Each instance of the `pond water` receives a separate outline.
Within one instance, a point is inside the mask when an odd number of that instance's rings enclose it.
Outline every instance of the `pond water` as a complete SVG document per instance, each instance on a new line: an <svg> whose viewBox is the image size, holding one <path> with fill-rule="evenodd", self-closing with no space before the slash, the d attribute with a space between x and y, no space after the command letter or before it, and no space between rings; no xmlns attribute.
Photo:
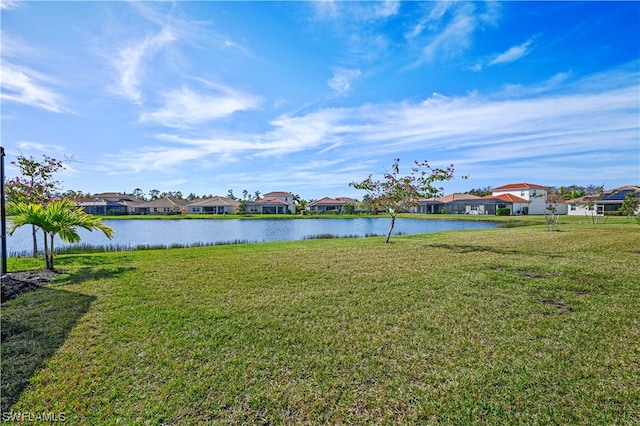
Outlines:
<svg viewBox="0 0 640 426"><path fill-rule="evenodd" d="M268 242L290 240L301 240L326 235L338 237L362 237L370 235L386 235L390 224L390 218L354 218L350 219L199 219L153 220L134 219L130 220L103 220L104 224L112 228L114 232L114 238L109 240L99 231L90 232L80 229L81 245L130 249L140 246L182 246L256 242ZM496 223L486 222L398 218L394 230L394 235L430 233L443 231L485 228L494 228ZM7 238L7 251L10 256L30 254L32 249L31 226L24 226ZM56 247L66 247L71 245L56 241ZM38 241L39 249L43 249L41 232Z"/></svg>

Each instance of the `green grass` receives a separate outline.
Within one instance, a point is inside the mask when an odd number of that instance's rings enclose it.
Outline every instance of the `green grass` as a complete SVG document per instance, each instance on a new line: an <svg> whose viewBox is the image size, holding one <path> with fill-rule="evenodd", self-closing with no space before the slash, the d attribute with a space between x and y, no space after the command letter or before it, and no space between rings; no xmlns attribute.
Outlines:
<svg viewBox="0 0 640 426"><path fill-rule="evenodd" d="M636 224L589 226L565 222L556 233L537 226L394 237L391 244L382 244L382 238L332 239L149 251L59 256L56 266L69 271L43 290L25 294L2 305L2 411L63 413L72 424L488 424L636 424L640 423L640 229ZM12 259L18 269L21 259Z"/></svg>

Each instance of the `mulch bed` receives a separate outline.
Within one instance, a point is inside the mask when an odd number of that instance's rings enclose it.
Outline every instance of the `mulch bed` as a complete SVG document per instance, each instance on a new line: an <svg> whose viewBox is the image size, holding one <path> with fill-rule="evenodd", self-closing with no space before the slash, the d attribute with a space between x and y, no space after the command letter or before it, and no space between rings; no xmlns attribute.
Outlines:
<svg viewBox="0 0 640 426"><path fill-rule="evenodd" d="M41 288L50 282L52 278L60 274L60 272L45 269L41 270L29 271L10 273L2 276L1 281L1 302L3 303L14 298L23 293Z"/></svg>

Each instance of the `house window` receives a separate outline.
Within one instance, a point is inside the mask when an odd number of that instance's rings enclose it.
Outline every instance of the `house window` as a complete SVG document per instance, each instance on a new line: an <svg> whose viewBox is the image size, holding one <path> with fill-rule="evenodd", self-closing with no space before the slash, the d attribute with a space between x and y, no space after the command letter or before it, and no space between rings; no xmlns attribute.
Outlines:
<svg viewBox="0 0 640 426"><path fill-rule="evenodd" d="M570 207L571 211L576 211L576 204L571 204Z"/></svg>
<svg viewBox="0 0 640 426"><path fill-rule="evenodd" d="M536 190L532 190L531 192L531 196L535 197L537 194Z"/></svg>
<svg viewBox="0 0 640 426"><path fill-rule="evenodd" d="M521 192L521 196L525 196L525 192L523 189Z"/></svg>

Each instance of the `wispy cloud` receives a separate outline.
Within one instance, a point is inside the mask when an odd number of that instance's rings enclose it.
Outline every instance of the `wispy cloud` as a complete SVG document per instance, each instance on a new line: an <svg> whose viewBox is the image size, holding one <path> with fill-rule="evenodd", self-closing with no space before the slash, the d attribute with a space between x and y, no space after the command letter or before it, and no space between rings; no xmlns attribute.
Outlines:
<svg viewBox="0 0 640 426"><path fill-rule="evenodd" d="M346 94L351 88L351 83L356 79L361 76L361 71L358 69L353 69L337 68L332 78L328 82L329 87L336 91L340 95Z"/></svg>
<svg viewBox="0 0 640 426"><path fill-rule="evenodd" d="M485 25L493 25L499 15L499 11L495 6L463 2L435 2L433 8L419 20L407 34L407 39L419 43L423 43L420 57L417 62L419 64L433 61L439 58L446 58L455 57L467 51L473 43L473 34Z"/></svg>
<svg viewBox="0 0 640 426"><path fill-rule="evenodd" d="M13 9L17 8L21 6L23 2L22 1L14 0L4 0L0 1L0 9L5 10Z"/></svg>
<svg viewBox="0 0 640 426"><path fill-rule="evenodd" d="M229 135L225 137L195 138L187 136L165 135L158 138L166 143L176 143L184 147L168 146L157 150L154 155L166 162L179 163L192 159L210 156L241 158L270 157L284 158L294 152L309 151L318 162L339 157L344 163L370 161L379 156L386 157L410 155L414 158L426 158L433 162L453 163L466 173L479 174L498 164L522 164L529 161L541 168L552 168L548 161L561 162L584 153L601 151L606 139L608 152L622 152L637 149L639 107L636 84L618 85L625 78L613 80L609 88L590 89L589 80L574 83L571 93L540 93L534 97L512 97L504 93L487 95L473 94L462 97L432 96L420 102L407 102L371 105L349 108L320 109L304 115L282 116L271 122L272 129L262 134ZM142 155L131 162L151 167L166 165L159 160ZM537 160L542 156L549 159L543 164ZM605 80L613 72L597 77Z"/></svg>
<svg viewBox="0 0 640 426"><path fill-rule="evenodd" d="M385 18L396 15L398 12L401 3L397 0L386 0L383 2L378 2L375 7L375 14L380 17Z"/></svg>
<svg viewBox="0 0 640 426"><path fill-rule="evenodd" d="M142 77L144 73L144 68L145 62L166 45L176 40L176 38L170 29L166 27L156 34L145 37L144 40L132 43L120 50L118 54L112 61L113 67L117 70L118 74L117 80L112 88L113 92L130 100L136 103L140 103L142 99L141 92L139 86Z"/></svg>
<svg viewBox="0 0 640 426"><path fill-rule="evenodd" d="M260 104L260 99L255 96L241 93L222 87L214 94L196 93L185 86L178 90L174 90L164 94L164 104L162 108L140 114L140 121L144 123L154 123L173 128L184 128L229 116L236 112L254 109Z"/></svg>
<svg viewBox="0 0 640 426"><path fill-rule="evenodd" d="M39 62L43 60L40 52L25 41L3 30L1 34L2 52L2 77L0 81L0 98L6 101L19 103L32 107L58 113L70 112L64 105L64 96L53 88L58 85L57 81L46 74L38 71L32 67L18 64L33 62L35 57Z"/></svg>
<svg viewBox="0 0 640 426"><path fill-rule="evenodd" d="M535 38L531 38L523 43L519 45L513 46L506 51L496 56L488 62L488 66L491 66L513 62L529 54L532 50L531 46Z"/></svg>
<svg viewBox="0 0 640 426"><path fill-rule="evenodd" d="M400 2L397 0L390 0L370 2L348 2L329 0L322 0L320 1L315 1L310 4L315 13L315 19L320 20L338 20L354 22L363 22L382 19L386 19L397 14L400 8Z"/></svg>
<svg viewBox="0 0 640 426"><path fill-rule="evenodd" d="M0 96L3 100L22 104L56 113L68 112L63 105L63 96L47 86L52 81L47 76L30 68L26 67L17 66L5 60L2 65L2 76L1 85L2 89Z"/></svg>

